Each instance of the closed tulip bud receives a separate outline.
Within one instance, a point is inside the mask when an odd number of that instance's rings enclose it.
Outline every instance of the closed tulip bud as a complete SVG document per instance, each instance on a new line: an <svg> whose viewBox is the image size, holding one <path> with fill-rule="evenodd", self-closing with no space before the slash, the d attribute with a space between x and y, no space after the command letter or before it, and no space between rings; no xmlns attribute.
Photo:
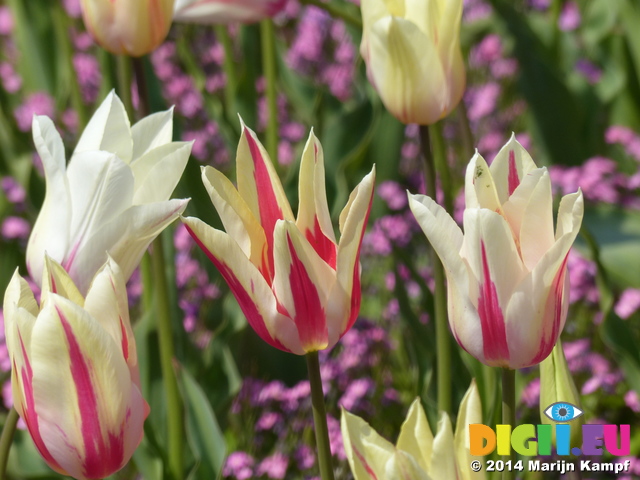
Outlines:
<svg viewBox="0 0 640 480"><path fill-rule="evenodd" d="M225 0L176 0L174 11L174 21L178 22L208 24L222 24L234 22L251 23L267 18L272 17L278 13L285 7L287 0L237 0L233 1Z"/></svg>
<svg viewBox="0 0 640 480"><path fill-rule="evenodd" d="M481 480L485 478L484 472L472 472L469 466L470 460L468 429L470 423L480 423L482 418L479 394L473 381L460 406L455 435L448 415L442 412L438 422L436 436L432 433L419 399L413 402L403 424L395 446L383 438L362 419L343 410L341 420L341 428L346 455L355 480L380 480L384 479L405 480Z"/></svg>
<svg viewBox="0 0 640 480"><path fill-rule="evenodd" d="M171 25L173 12L174 0L81 0L82 13L85 25L98 44L113 54L126 55L137 57L150 53L164 41Z"/></svg>
<svg viewBox="0 0 640 480"><path fill-rule="evenodd" d="M125 280L117 264L110 259L96 275L86 297L82 296L69 276L60 265L46 257L40 308L27 283L16 271L5 293L4 310L6 343L12 366L12 390L15 408L24 421L39 452L49 466L59 473L79 479L100 479L110 475L125 466L142 439L144 421L150 409L141 395L135 341L129 319Z"/></svg>
<svg viewBox="0 0 640 480"><path fill-rule="evenodd" d="M550 406L557 403L567 403L581 410L580 396L568 366L560 340L559 339L552 352L540 365L540 399L539 403L541 423L554 425L559 422L550 418L547 411ZM581 413L575 412L573 419L566 420L571 426L571 445L582 445L581 435L585 417ZM551 431L555 438L555 428Z"/></svg>
<svg viewBox="0 0 640 480"><path fill-rule="evenodd" d="M420 195L409 195L410 206L417 220L443 264L448 282L448 310L451 329L460 346L486 365L515 369L538 364L550 354L564 326L568 309L569 277L567 273L567 256L580 228L583 215L583 197L580 191L563 197L560 204L554 233L551 182L546 168L537 168L528 152L512 137L489 166L477 152L467 167L465 189L464 233L445 210L428 197Z"/></svg>
<svg viewBox="0 0 640 480"><path fill-rule="evenodd" d="M262 339L281 350L302 354L332 347L354 323L360 309L360 248L373 196L375 171L367 175L353 191L339 218L340 240L336 240L326 197L323 150L318 140L311 132L302 156L299 179L299 208L295 219L278 177L266 151L251 130L243 126L237 154L237 189L222 173L211 167L202 168L203 182L227 232L212 228L193 216L183 219L188 231L224 277L251 326Z"/></svg>
<svg viewBox="0 0 640 480"><path fill-rule="evenodd" d="M386 108L402 122L429 125L448 115L457 105L462 97L466 82L464 65L460 47L460 27L462 12L462 0L362 0L363 33L360 51L366 63L368 78L379 94Z"/></svg>
<svg viewBox="0 0 640 480"><path fill-rule="evenodd" d="M45 253L61 264L68 272L82 294L87 292L90 281L109 255L121 266L126 281L130 277L151 241L186 208L188 200L168 200L178 182L185 167L191 150L191 142L172 142L172 110L148 116L131 127L123 106L118 97L111 92L92 117L81 137L67 166L62 140L52 121L47 116L34 116L33 123L34 142L43 164L46 181L45 199L28 242L26 262L31 276L38 283L42 277Z"/></svg>

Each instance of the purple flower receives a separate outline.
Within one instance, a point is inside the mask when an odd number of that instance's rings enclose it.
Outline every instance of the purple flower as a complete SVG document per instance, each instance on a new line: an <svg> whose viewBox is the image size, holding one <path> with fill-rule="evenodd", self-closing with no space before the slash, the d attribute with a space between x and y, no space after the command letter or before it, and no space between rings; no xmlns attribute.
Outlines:
<svg viewBox="0 0 640 480"><path fill-rule="evenodd" d="M495 110L501 90L500 84L494 82L490 82L480 86L469 89L465 99L466 99L469 105L468 112L468 116L471 121L476 121L487 116Z"/></svg>
<svg viewBox="0 0 640 480"><path fill-rule="evenodd" d="M27 240L32 227L24 218L13 216L9 216L4 219L1 228L1 233L3 238L10 240L14 239Z"/></svg>
<svg viewBox="0 0 640 480"><path fill-rule="evenodd" d="M9 7L5 6L0 6L0 35L9 35L12 33L14 26L13 18Z"/></svg>
<svg viewBox="0 0 640 480"><path fill-rule="evenodd" d="M640 308L640 289L630 288L624 290L617 302L614 308L616 313L620 318L627 319Z"/></svg>
<svg viewBox="0 0 640 480"><path fill-rule="evenodd" d="M16 120L19 131L27 132L31 130L32 119L34 115L44 115L50 117L55 117L55 108L53 98L45 92L37 92L28 96L23 104L16 108L14 112L14 116Z"/></svg>
<svg viewBox="0 0 640 480"><path fill-rule="evenodd" d="M294 458L300 470L306 470L312 468L315 464L316 460L316 456L314 450L307 445L303 444L295 450L294 454Z"/></svg>
<svg viewBox="0 0 640 480"><path fill-rule="evenodd" d="M253 478L253 468L255 461L251 455L241 451L237 451L231 453L226 460L223 469L223 475L226 477L234 477L238 480L245 480Z"/></svg>
<svg viewBox="0 0 640 480"><path fill-rule="evenodd" d="M561 30L566 31L571 31L577 29L580 25L581 21L581 17L579 9L576 3L571 1L565 3L560 14L558 21L558 26Z"/></svg>
<svg viewBox="0 0 640 480"><path fill-rule="evenodd" d="M268 478L277 480L284 479L289 465L289 460L284 454L277 452L272 455L262 460L256 469L256 475L266 475Z"/></svg>

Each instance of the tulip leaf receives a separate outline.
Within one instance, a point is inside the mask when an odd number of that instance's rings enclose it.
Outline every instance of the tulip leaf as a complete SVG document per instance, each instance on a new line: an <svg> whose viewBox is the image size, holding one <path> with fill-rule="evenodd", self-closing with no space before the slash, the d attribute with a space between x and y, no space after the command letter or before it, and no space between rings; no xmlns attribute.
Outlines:
<svg viewBox="0 0 640 480"><path fill-rule="evenodd" d="M601 335L608 347L612 349L624 374L626 379L633 390L640 393L640 352L638 349L639 338L631 329L628 323L619 318L612 309L605 318L601 325Z"/></svg>
<svg viewBox="0 0 640 480"><path fill-rule="evenodd" d="M196 461L193 478L205 480L211 480L217 478L221 472L226 452L226 446L224 437L212 408L204 392L191 375L185 368L178 372L185 401L186 419L186 435Z"/></svg>

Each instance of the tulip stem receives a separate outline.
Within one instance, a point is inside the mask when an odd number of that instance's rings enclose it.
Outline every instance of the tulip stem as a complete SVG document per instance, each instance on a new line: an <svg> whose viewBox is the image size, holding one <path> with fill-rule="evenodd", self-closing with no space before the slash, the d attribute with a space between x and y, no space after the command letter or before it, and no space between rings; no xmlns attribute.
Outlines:
<svg viewBox="0 0 640 480"><path fill-rule="evenodd" d="M437 394L438 410L444 412L451 413L451 359L450 336L447 318L447 304L445 278L442 264L434 249L431 249L431 261L435 286L434 298L435 296L434 309L436 337L437 373ZM420 126L420 132L421 144L423 153L424 165L425 186L426 194L436 200L436 187L435 164L431 148L430 132L427 126Z"/></svg>
<svg viewBox="0 0 640 480"><path fill-rule="evenodd" d="M458 116L459 126L461 131L462 141L464 152L463 159L471 159L474 153L474 142L473 135L468 115L468 112L463 99L458 106Z"/></svg>
<svg viewBox="0 0 640 480"><path fill-rule="evenodd" d="M173 366L174 357L173 334L170 315L169 296L165 271L165 264L162 237L160 234L153 242L153 250L151 254L154 277L154 289L160 353L162 374L164 382L167 405L167 429L168 441L169 469L172 480L179 480L183 478L183 449L184 437L182 404L177 382L176 373Z"/></svg>
<svg viewBox="0 0 640 480"><path fill-rule="evenodd" d="M132 79L131 58L126 55L117 55L117 68L118 94L122 101L129 118L133 118L134 111L133 106L131 92Z"/></svg>
<svg viewBox="0 0 640 480"><path fill-rule="evenodd" d="M320 473L322 480L334 480L334 476L327 424L323 390L320 371L318 352L311 352L306 354L308 372L310 383L313 415Z"/></svg>
<svg viewBox="0 0 640 480"><path fill-rule="evenodd" d="M227 119L237 123L237 118L233 118L236 112L235 105L235 95L237 83L237 79L236 64L234 58L233 46L227 25L222 24L215 26L216 37L218 41L222 46L224 51L224 59L223 66L226 79L224 90L225 104L225 112Z"/></svg>
<svg viewBox="0 0 640 480"><path fill-rule="evenodd" d="M341 8L335 6L333 3L329 2L326 3L320 0L299 0L302 4L315 6L329 13L332 17L340 19L352 25L361 31L362 27L362 22L360 18L345 11Z"/></svg>
<svg viewBox="0 0 640 480"><path fill-rule="evenodd" d="M14 407L12 407L9 412L4 425L0 439L0 479L6 478L5 474L10 450L19 417L18 413Z"/></svg>
<svg viewBox="0 0 640 480"><path fill-rule="evenodd" d="M504 368L502 370L502 424L505 425L515 426L515 370ZM504 468L502 476L502 480L511 480L513 477L513 473L510 469ZM510 460L513 464L515 457L513 450L510 455L504 457L505 462Z"/></svg>
<svg viewBox="0 0 640 480"><path fill-rule="evenodd" d="M275 45L275 35L273 23L271 19L265 19L260 24L263 74L265 78L265 88L268 110L268 120L266 132L266 149L274 165L278 168L277 152L278 148L278 121L277 90L276 86L277 78L277 63Z"/></svg>

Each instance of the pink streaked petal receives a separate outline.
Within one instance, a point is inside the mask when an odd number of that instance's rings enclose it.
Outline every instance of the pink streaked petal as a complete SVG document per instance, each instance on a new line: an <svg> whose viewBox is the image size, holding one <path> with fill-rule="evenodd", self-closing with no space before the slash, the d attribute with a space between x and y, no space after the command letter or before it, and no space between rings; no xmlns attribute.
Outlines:
<svg viewBox="0 0 640 480"><path fill-rule="evenodd" d="M260 270L269 284L273 278L273 265L269 265L269 255L268 246L264 230L258 218L254 215L245 201L231 182L223 173L211 167L202 167L202 181L218 214L227 233L234 238L244 253Z"/></svg>
<svg viewBox="0 0 640 480"><path fill-rule="evenodd" d="M329 325L330 333L330 345L333 341L332 328L338 327L338 339L351 328L358 315L361 301L360 282L360 264L359 259L361 246L373 199L375 179L375 166L370 173L366 175L360 183L352 192L348 202L341 213L339 223L341 234L337 256L337 280L335 289L341 289L348 299L349 309L347 316L342 313L341 323L336 325L331 321Z"/></svg>
<svg viewBox="0 0 640 480"><path fill-rule="evenodd" d="M75 478L103 478L120 469L129 459L132 452L125 452L123 429L133 386L129 369L121 353L121 348L86 311L59 295L51 294L37 321L32 333L32 345L33 389L36 409L40 422L40 432L47 447L60 466Z"/></svg>
<svg viewBox="0 0 640 480"><path fill-rule="evenodd" d="M182 220L191 236L224 277L237 300L250 325L262 339L271 345L282 350L298 354L304 353L299 341L297 329L293 321L279 312L276 300L271 288L255 265L251 263L234 240L226 233L212 228L197 218L189 217Z"/></svg>
<svg viewBox="0 0 640 480"><path fill-rule="evenodd" d="M49 294L54 293L62 296L70 300L81 307L84 305L84 299L71 278L65 268L49 256L45 256L44 268L43 276L41 298L41 303L44 304Z"/></svg>
<svg viewBox="0 0 640 480"><path fill-rule="evenodd" d="M305 146L301 160L299 180L299 206L296 224L316 251L332 268L336 268L336 243L326 195L324 160L322 146L312 131Z"/></svg>
<svg viewBox="0 0 640 480"><path fill-rule="evenodd" d="M363 454L356 448L354 446L353 452L356 457L361 464L365 471L369 476L370 480L378 480L378 478L374 471L367 461Z"/></svg>
<svg viewBox="0 0 640 480"><path fill-rule="evenodd" d="M276 222L282 219L293 220L293 215L281 183L269 158L267 153L253 131L243 125L243 131L237 151L237 171L238 191L258 220L263 228L268 246L270 267L273 267L273 232Z"/></svg>
<svg viewBox="0 0 640 480"><path fill-rule="evenodd" d="M513 133L509 140L501 149L496 156L491 165L490 169L495 185L498 198L500 204L504 204L525 176L537 168L533 160L529 154L516 139Z"/></svg>
<svg viewBox="0 0 640 480"><path fill-rule="evenodd" d="M509 157L508 161L509 165L508 170L509 168L508 179L508 188L509 196L511 196L520 183L520 179L518 175L517 167L515 159L515 153L512 149L509 152Z"/></svg>
<svg viewBox="0 0 640 480"><path fill-rule="evenodd" d="M301 343L306 352L324 349L328 347L328 334L326 308L329 293L336 280L335 271L326 264L304 238L293 222L280 221L275 229L276 249L275 253L276 273L274 280L274 291L279 302L287 312L288 316L295 322Z"/></svg>
<svg viewBox="0 0 640 480"><path fill-rule="evenodd" d="M553 280L550 291L545 304L544 313L544 322L542 326L538 352L531 362L534 365L540 363L550 354L558 339L562 330L566 316L568 305L567 299L568 285L567 267L568 255L564 259L561 266Z"/></svg>
<svg viewBox="0 0 640 480"><path fill-rule="evenodd" d="M483 275L480 285L480 296L478 300L478 313L481 322L485 364L493 366L501 366L506 367L509 363L509 347L507 343L506 331L503 313L500 305L496 288L491 278L484 242L481 242L481 248Z"/></svg>

